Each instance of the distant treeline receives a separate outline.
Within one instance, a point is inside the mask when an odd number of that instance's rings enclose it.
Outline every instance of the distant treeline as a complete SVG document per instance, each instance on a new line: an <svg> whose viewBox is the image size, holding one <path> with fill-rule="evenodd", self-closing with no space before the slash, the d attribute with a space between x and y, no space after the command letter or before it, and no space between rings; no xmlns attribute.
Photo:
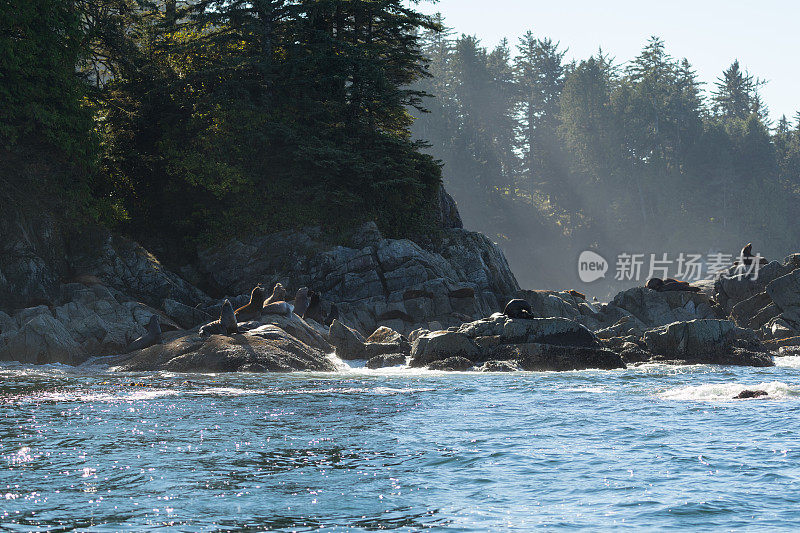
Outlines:
<svg viewBox="0 0 800 533"><path fill-rule="evenodd" d="M416 136L431 143L430 151L444 162L445 183L458 202L468 226L495 234L513 255L533 241L548 241L551 248L564 243L574 244L576 249L596 245L621 249L667 250L730 245L751 240L762 250L795 250L800 239L800 115L772 124L758 88L764 83L734 61L705 92L688 60L671 58L660 39L653 37L635 59L620 65L601 51L586 60L565 62L565 49L550 39L527 33L513 45L505 41L493 49L484 48L475 36L454 37L451 32L427 31L423 36L423 50L434 76L419 83L418 88L437 96L426 102L430 114L421 114L413 129ZM533 254L525 259L535 269L537 258Z"/></svg>
<svg viewBox="0 0 800 533"><path fill-rule="evenodd" d="M249 231L270 231L322 223L326 229L348 228L361 221L374 218L388 236L415 235L434 226L441 168L410 139L411 113L423 94L412 84L425 74L419 30L436 31L436 23L397 0L28 0L0 6L0 154L6 163L0 173L2 201L20 203L34 198L76 219L104 221L165 250L176 244L206 242Z"/></svg>

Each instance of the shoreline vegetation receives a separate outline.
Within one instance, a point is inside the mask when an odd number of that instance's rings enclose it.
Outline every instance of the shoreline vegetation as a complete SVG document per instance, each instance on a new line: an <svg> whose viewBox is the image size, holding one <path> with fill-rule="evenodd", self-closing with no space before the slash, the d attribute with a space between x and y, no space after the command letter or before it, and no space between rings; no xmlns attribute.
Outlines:
<svg viewBox="0 0 800 533"><path fill-rule="evenodd" d="M77 365L93 357L123 354L116 366L136 370L279 371L332 369L325 355L334 349L341 358L366 359L371 367L404 363L438 369L527 370L618 368L650 361L770 366L774 354L795 353L800 325L800 254L764 264L758 279L750 279L732 266L724 277L676 291L629 287L601 306L576 291L534 291L521 288L502 249L482 234L465 230L455 201L442 186L442 170L472 222L481 221L476 205L518 217L531 253L526 267L543 271L572 263L558 245L570 233L570 246L597 247L610 232L627 244L690 242L687 235L763 241L767 257L795 242L800 136L785 119L772 131L758 93L759 81L734 63L707 104L687 62L671 59L657 38L625 69L617 69L605 55L568 66L553 41L524 36L514 60L507 44L489 53L473 38L450 39L440 18L423 16L401 1L234 1L34 0L3 16L9 30L0 36L3 88L0 92L0 234L0 360ZM255 286L269 291L279 283L289 292L260 314L249 298ZM531 308L524 318L498 314L514 298ZM248 304L253 319L232 324L230 313ZM295 294L304 289L302 307L313 307L313 316L295 315ZM485 226L495 238L504 222L493 213ZM198 328L220 319L204 330L226 333L200 337Z"/></svg>

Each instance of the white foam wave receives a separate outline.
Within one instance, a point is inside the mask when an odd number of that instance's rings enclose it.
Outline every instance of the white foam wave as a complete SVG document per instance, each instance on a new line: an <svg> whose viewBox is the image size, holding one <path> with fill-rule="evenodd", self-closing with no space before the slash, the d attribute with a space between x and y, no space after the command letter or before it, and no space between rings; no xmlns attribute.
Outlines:
<svg viewBox="0 0 800 533"><path fill-rule="evenodd" d="M570 387L562 389L567 392L579 392L586 393L603 394L615 392L613 390L603 387L582 386L584 387Z"/></svg>
<svg viewBox="0 0 800 533"><path fill-rule="evenodd" d="M179 391L172 389L142 389L129 391L123 390L114 392L110 391L99 391L101 392L75 390L76 391L56 391L40 393L23 398L22 401L26 400L36 402L122 402L148 400L177 395Z"/></svg>
<svg viewBox="0 0 800 533"><path fill-rule="evenodd" d="M716 383L670 389L659 394L660 398L668 400L712 402L727 401L734 401L733 398L745 390L765 390L769 395L764 399L783 400L800 396L800 386L775 381L756 384L726 383Z"/></svg>
<svg viewBox="0 0 800 533"><path fill-rule="evenodd" d="M779 356L774 358L775 366L780 367L796 368L800 368L800 356Z"/></svg>

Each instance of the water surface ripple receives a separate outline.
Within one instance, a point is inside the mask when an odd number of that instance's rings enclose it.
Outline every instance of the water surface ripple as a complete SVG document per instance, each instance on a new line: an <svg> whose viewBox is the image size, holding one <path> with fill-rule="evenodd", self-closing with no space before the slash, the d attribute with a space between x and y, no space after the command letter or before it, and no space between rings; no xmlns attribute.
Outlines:
<svg viewBox="0 0 800 533"><path fill-rule="evenodd" d="M278 529L304 531L445 529L455 531L531 530L535 528L592 529L790 530L800 521L800 358L783 358L775 368L685 367L647 366L620 371L491 374L352 369L336 374L254 375L118 374L95 368L0 366L0 531L239 530ZM768 390L770 399L731 400L744 387Z"/></svg>

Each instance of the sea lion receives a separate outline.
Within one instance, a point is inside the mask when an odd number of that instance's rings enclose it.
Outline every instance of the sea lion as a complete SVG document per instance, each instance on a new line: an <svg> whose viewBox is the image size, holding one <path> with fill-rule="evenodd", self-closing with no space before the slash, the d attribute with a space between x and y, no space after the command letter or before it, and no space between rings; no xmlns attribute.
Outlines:
<svg viewBox="0 0 800 533"><path fill-rule="evenodd" d="M259 285L252 290L250 300L248 304L236 310L235 314L237 321L242 322L257 319L261 316L266 296L264 289Z"/></svg>
<svg viewBox="0 0 800 533"><path fill-rule="evenodd" d="M586 295L580 292L573 289L571 289L567 291L569 294L575 298L586 300Z"/></svg>
<svg viewBox="0 0 800 533"><path fill-rule="evenodd" d="M220 315L220 319L202 326L199 331L200 336L204 337L216 334L229 335L238 333L238 326L236 317L232 305L227 298L223 304Z"/></svg>
<svg viewBox="0 0 800 533"><path fill-rule="evenodd" d="M132 342L126 349L126 353L144 349L157 344L161 344L162 340L161 336L162 332L159 319L157 315L152 315L146 328L146 333Z"/></svg>
<svg viewBox="0 0 800 533"><path fill-rule="evenodd" d="M264 305L262 312L266 315L276 315L289 316L293 310L292 305L284 301L280 301L269 303Z"/></svg>
<svg viewBox="0 0 800 533"><path fill-rule="evenodd" d="M281 283L276 283L271 296L266 300L264 304L265 306L269 304L281 301L286 301L287 292Z"/></svg>
<svg viewBox="0 0 800 533"><path fill-rule="evenodd" d="M326 326L330 326L334 320L339 320L339 312L338 307L332 303L330 311L324 323Z"/></svg>
<svg viewBox="0 0 800 533"><path fill-rule="evenodd" d="M646 288L659 292L675 291L696 292L700 292L701 288L692 286L688 282L676 280L672 278L668 278L664 280L660 278L650 278L646 284Z"/></svg>
<svg viewBox="0 0 800 533"><path fill-rule="evenodd" d="M302 317L308 308L310 303L309 296L308 297L309 289L306 287L301 287L297 292L294 304L294 311L298 316Z"/></svg>
<svg viewBox="0 0 800 533"><path fill-rule="evenodd" d="M748 266L752 264L755 257L752 253L752 243L748 243L741 251L739 257L734 264L735 266L744 265ZM759 264L762 265L769 263L764 257L759 257Z"/></svg>
<svg viewBox="0 0 800 533"><path fill-rule="evenodd" d="M503 314L512 319L534 319L535 317L532 312L532 309L529 303L523 299L514 299L509 301L505 307Z"/></svg>
<svg viewBox="0 0 800 533"><path fill-rule="evenodd" d="M325 319L322 308L321 301L321 294L315 291L309 291L309 298L310 298L308 307L302 316L302 318L307 320L310 319L314 320L320 324L324 323Z"/></svg>

